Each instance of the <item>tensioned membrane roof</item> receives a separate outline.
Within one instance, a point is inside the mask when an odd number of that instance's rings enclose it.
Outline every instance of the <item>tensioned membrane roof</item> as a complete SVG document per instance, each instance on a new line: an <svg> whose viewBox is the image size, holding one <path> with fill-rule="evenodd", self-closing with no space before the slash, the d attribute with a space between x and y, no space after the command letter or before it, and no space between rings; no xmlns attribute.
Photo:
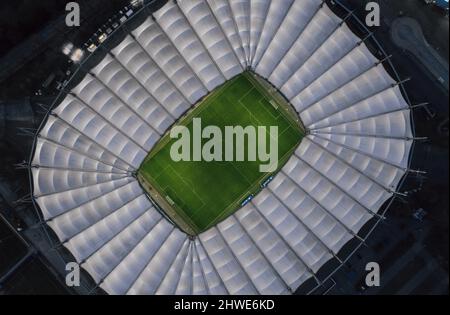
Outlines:
<svg viewBox="0 0 450 315"><path fill-rule="evenodd" d="M32 162L33 194L45 220L77 261L105 291L111 294L290 294L310 278L320 282L316 273L330 260L340 260L339 252L350 240L361 239L357 234L369 220L379 217L382 207L395 193L408 168L413 139L410 109L397 83L359 37L321 0L179 0L171 1L140 23L91 70L50 113L37 138ZM155 208L133 175L160 137L193 105L215 88L247 69L251 69L278 88L296 109L308 133L299 148L269 186L249 204L221 223L195 238L188 237Z"/></svg>

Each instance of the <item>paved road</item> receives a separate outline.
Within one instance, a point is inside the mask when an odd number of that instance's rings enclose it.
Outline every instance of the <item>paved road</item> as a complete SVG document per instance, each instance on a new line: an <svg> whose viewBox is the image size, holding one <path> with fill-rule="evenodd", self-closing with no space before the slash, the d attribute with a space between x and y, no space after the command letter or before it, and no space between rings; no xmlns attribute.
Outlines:
<svg viewBox="0 0 450 315"><path fill-rule="evenodd" d="M433 75L444 87L448 92L449 86L449 67L447 62L429 45L424 37L422 30L419 24L415 19L407 17L402 17L393 21L391 28L391 36L394 43L401 48L407 50L413 54Z"/></svg>

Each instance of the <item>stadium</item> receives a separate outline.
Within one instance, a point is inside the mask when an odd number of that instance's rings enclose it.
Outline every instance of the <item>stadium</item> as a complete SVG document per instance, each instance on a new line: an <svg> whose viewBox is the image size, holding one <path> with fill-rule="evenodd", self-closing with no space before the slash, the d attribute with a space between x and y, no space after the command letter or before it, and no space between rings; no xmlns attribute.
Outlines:
<svg viewBox="0 0 450 315"><path fill-rule="evenodd" d="M348 242L363 242L366 236L358 234L368 222L382 219L388 202L397 192L408 169L414 140L411 112L398 78L392 77L385 69L388 59L374 56L363 38L358 37L323 1L199 1L169 1L153 13L145 6L111 35L85 59L44 121L36 138L32 160L33 198L46 222L84 270L109 294L290 294L310 280L319 285L323 280L318 273L330 260L341 265L346 258L339 253ZM198 106L205 97L227 82L240 79L242 75L260 77L262 91L279 91L278 98L292 106L304 126L305 138L292 131L284 136L295 141L287 150L288 158L271 182L241 209L216 213L210 208L217 207L221 211L235 201L235 193L228 199L226 187L237 189L238 203L250 194L248 187L239 187L239 179L211 167L204 172L224 179L217 188L208 181L204 187L194 181L204 173L180 176L167 161L147 160L147 174L154 174L168 163L169 167L156 182L165 184L166 199L150 194L135 173L171 127ZM182 204L195 213L183 218ZM166 200L171 200L173 215L163 205ZM251 86L243 90L243 96L255 88ZM217 109L220 105L210 101L210 108ZM267 103L278 97L269 95ZM255 114L261 108L250 108ZM301 142L296 148L296 136ZM195 226L187 223L197 220Z"/></svg>
<svg viewBox="0 0 450 315"><path fill-rule="evenodd" d="M395 199L407 197L404 186L408 176L420 173L411 165L417 141L414 110L404 85L408 78L401 78L389 56L364 23L339 1L305 0L170 0L166 1L134 1L133 9L112 20L107 31L96 33L86 45L35 133L27 165L32 203L40 222L37 226L48 228L47 238L64 263L75 261L92 284L89 292L100 291L113 295L273 295L310 294L321 288L359 251L386 217ZM194 131L198 118L205 125L217 125L222 131L231 126L277 126L279 150L275 170L265 173L257 171L263 161L209 161L181 162L170 159L171 133L179 125Z"/></svg>

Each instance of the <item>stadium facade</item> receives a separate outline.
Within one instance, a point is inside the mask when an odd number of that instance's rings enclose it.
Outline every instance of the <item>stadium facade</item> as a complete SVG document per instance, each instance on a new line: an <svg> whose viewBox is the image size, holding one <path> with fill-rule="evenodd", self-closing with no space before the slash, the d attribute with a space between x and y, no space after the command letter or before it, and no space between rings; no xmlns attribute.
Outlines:
<svg viewBox="0 0 450 315"><path fill-rule="evenodd" d="M385 214L408 172L414 144L414 128L411 110L399 78L386 55L371 34L358 34L346 21L355 18L339 2L331 4L317 0L291 0L281 1L259 0L171 0L154 12L146 4L111 33L82 61L39 129L30 161L33 199L42 217L84 270L109 294L290 294L306 284L313 289L322 283L358 249ZM175 226L146 194L136 178L136 171L157 142L185 113L218 86L249 69L272 83L295 108L308 133L299 148L271 183L247 205L214 227L196 237L190 237Z"/></svg>

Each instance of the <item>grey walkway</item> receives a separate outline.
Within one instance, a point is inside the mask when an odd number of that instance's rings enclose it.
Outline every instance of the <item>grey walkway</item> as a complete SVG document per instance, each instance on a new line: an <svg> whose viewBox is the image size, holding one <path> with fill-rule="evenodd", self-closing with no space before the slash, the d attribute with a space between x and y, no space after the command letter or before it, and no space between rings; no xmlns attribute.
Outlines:
<svg viewBox="0 0 450 315"><path fill-rule="evenodd" d="M442 58L439 55L427 42L424 36L421 28L419 24L415 19L406 17L395 19L391 27L391 35L393 40L396 45L410 52L420 60L420 61L443 86L448 92L449 86L449 67L447 62Z"/></svg>

